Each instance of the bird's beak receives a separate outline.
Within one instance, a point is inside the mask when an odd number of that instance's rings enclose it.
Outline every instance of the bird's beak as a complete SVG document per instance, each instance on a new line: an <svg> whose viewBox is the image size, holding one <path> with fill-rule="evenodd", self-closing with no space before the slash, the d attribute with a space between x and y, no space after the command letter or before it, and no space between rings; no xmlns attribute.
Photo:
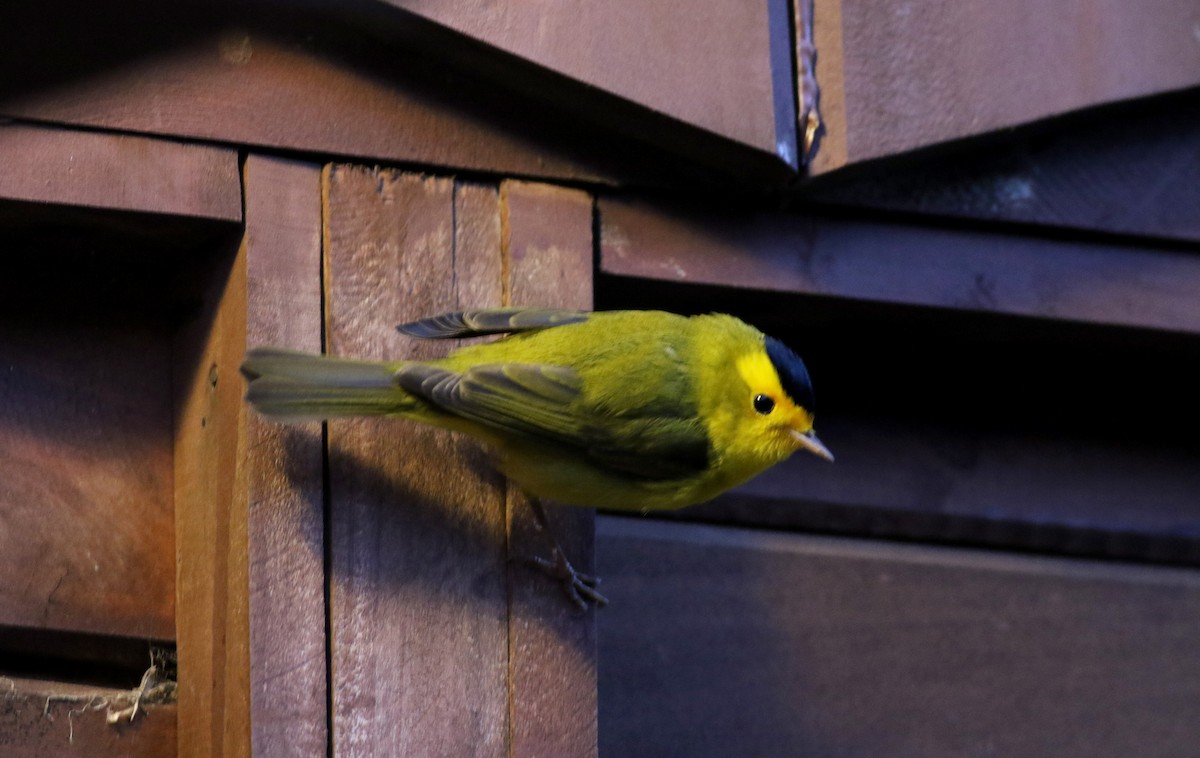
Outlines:
<svg viewBox="0 0 1200 758"><path fill-rule="evenodd" d="M806 450L828 461L833 462L834 457L830 450L819 440L813 431L803 433L793 429L791 434L797 443Z"/></svg>

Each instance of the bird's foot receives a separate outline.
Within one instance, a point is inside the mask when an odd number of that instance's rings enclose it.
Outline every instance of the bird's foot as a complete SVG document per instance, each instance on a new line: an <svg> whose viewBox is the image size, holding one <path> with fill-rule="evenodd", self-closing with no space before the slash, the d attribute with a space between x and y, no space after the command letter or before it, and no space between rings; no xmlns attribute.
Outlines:
<svg viewBox="0 0 1200 758"><path fill-rule="evenodd" d="M536 567L548 576L560 582L564 591L575 606L582 612L586 612L591 604L602 607L608 604L608 599L596 589L601 580L597 577L579 571L574 568L559 547L554 546L551 559L536 557L525 559L528 564Z"/></svg>

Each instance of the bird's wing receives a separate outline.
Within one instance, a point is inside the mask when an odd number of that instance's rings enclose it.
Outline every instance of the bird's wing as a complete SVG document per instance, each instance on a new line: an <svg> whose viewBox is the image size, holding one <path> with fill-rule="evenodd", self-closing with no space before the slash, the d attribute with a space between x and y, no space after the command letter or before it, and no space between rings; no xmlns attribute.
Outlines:
<svg viewBox="0 0 1200 758"><path fill-rule="evenodd" d="M397 370L395 380L403 389L447 413L490 426L500 430L530 436L567 440L578 435L578 422L571 410L572 403L581 393L581 381L572 369L532 364L495 364L472 367L462 373L426 364L412 364Z"/></svg>
<svg viewBox="0 0 1200 758"><path fill-rule="evenodd" d="M443 314L396 326L399 331L410 336L425 339L442 339L463 338L538 330L560 325L580 322L587 319L588 313L584 312L553 309L505 308L499 309L472 310Z"/></svg>
<svg viewBox="0 0 1200 758"><path fill-rule="evenodd" d="M678 479L708 469L709 440L703 425L697 419L658 412L643 416L632 415L616 416L598 411L583 400L582 381L570 367L509 363L474 366L461 373L428 364L411 364L396 371L396 382L405 390L445 412L504 432L572 448L593 464L627 476L650 480Z"/></svg>
<svg viewBox="0 0 1200 758"><path fill-rule="evenodd" d="M587 449L589 458L598 465L631 477L650 481L679 479L703 473L709 466L710 441L704 426L698 419L673 416L654 416L652 417L611 419L592 429Z"/></svg>

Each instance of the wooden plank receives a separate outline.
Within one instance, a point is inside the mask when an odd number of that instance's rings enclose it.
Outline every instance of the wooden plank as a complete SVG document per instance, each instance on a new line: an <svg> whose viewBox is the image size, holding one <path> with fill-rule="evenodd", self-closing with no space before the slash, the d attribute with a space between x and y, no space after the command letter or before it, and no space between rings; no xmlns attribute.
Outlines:
<svg viewBox="0 0 1200 758"><path fill-rule="evenodd" d="M601 269L607 273L683 282L708 283L872 301L938 307L1194 333L1200 330L1200 314L1195 307L1195 293L1200 290L1200 259L1186 251L1093 241L1075 241L803 214L704 204L683 205L635 198L605 198L598 203L601 222Z"/></svg>
<svg viewBox="0 0 1200 758"><path fill-rule="evenodd" d="M0 123L0 159L6 167L0 174L0 197L7 199L200 218L236 222L241 222L241 190L238 173L238 156L235 150L137 137L40 127L14 123Z"/></svg>
<svg viewBox="0 0 1200 758"><path fill-rule="evenodd" d="M520 559L547 554L547 537L537 532L531 514L518 493L510 487L508 516L510 567L509 670L512 756L589 756L597 753L596 636L595 613L572 614L559 591L548 591L546 578L521 564ZM592 200L586 193L552 186L510 181L501 186L507 276L507 304L590 309L592 286ZM593 513L589 509L547 508L551 529L576 569L593 573Z"/></svg>
<svg viewBox="0 0 1200 758"><path fill-rule="evenodd" d="M0 538L0 624L169 639L175 635L169 334L151 321L132 321L112 313L107 323L96 323L95 312L83 313L48 290L41 305L2 297L29 280L19 277L0 289L0 345L5 367L0 376L0 509L4 513Z"/></svg>
<svg viewBox="0 0 1200 758"><path fill-rule="evenodd" d="M469 5L429 3L418 0L384 0L390 4L426 17L489 47L496 48L588 88L594 101L596 92L610 93L650 111L776 157L784 164L796 169L794 85L792 79L788 3L778 0L748 5L734 0L708 0L698 7L694 0L621 0L600 4L577 0L495 5L483 12ZM627 132L633 124L622 125L609 117L609 126ZM640 122L636 114L621 113L622 120ZM605 118L595 106L589 112L593 118ZM551 98L557 103L570 98L566 93ZM554 82L541 80L542 88Z"/></svg>
<svg viewBox="0 0 1200 758"><path fill-rule="evenodd" d="M885 169L832 175L803 189L806 198L822 204L1072 228L1120 234L1200 241L1200 219L1195 212L1200 203L1200 93L1194 91L1107 108L1004 134L1004 138L897 162Z"/></svg>
<svg viewBox="0 0 1200 758"><path fill-rule="evenodd" d="M109 711L119 711L126 707L128 691L109 688L35 680L0 677L0 750L11 758L40 758L47 755L101 758L135 755L153 758L177 755L177 707L172 704L146 704L139 707L139 713L133 722L123 721L111 725L106 722Z"/></svg>
<svg viewBox="0 0 1200 758"><path fill-rule="evenodd" d="M248 755L250 751L250 668L248 604L247 467L240 465L245 432L244 384L238 372L246 347L246 243L232 256L219 256L204 277L203 307L177 333L174 348L174 388L176 393L175 456L176 619L179 681L179 751L181 755Z"/></svg>
<svg viewBox="0 0 1200 758"><path fill-rule="evenodd" d="M381 744L398 754L504 755L508 692L506 680L507 646L503 501L499 477L479 472L477 447L446 432L386 419L354 419L329 422L329 477L331 520L331 610L334 752L358 755L374 753ZM393 329L396 323L459 307L459 291L494 303L498 282L464 281L456 291L455 275L486 274L490 267L472 261L457 269L454 188L452 180L339 165L325 171L327 329L329 353L369 358L434 357L451 347L442 343L411 342ZM474 191L463 191L463 256L498 252L496 216L489 222Z"/></svg>
<svg viewBox="0 0 1200 758"><path fill-rule="evenodd" d="M795 457L721 498L672 515L685 519L896 538L932 540L1098 557L1200 564L1200 507L1194 498L1200 484L1193 451L1156 444L1138 448L1102 440L956 429L932 424L897 425L832 416L820 425L821 436L838 454L836 467Z"/></svg>
<svg viewBox="0 0 1200 758"><path fill-rule="evenodd" d="M848 3L841 0L815 0L814 29L825 132L810 169L818 174L847 165L992 131L1091 106L1189 87L1200 83L1200 48L1194 41L1195 7L1191 0L1154 0L1134 6L1114 0L1062 0L1049 7L1035 0L1005 5L930 0L915 4L884 0Z"/></svg>
<svg viewBox="0 0 1200 758"><path fill-rule="evenodd" d="M1184 571L892 545L603 517L597 521L599 565L616 600L601 616L601 750L613 754L774 755L782 744L795 754L856 756L1009 755L1115 756L1188 754L1200 736L1200 645L1193 631L1200 620L1200 574Z"/></svg>
<svg viewBox="0 0 1200 758"><path fill-rule="evenodd" d="M326 627L323 474L323 436L320 424L280 426L248 413L243 465L248 469L249 626L252 748L255 754L321 755L327 749ZM247 345L272 345L317 352L322 349L321 256L322 226L321 169L314 165L252 155L245 161L247 270Z"/></svg>
<svg viewBox="0 0 1200 758"><path fill-rule="evenodd" d="M517 95L464 74L448 78L445 70L403 44L379 43L374 15L367 30L350 31L326 18L313 19L301 11L284 18L275 13L264 21L247 12L230 17L206 5L199 10L149 8L154 15L171 15L170 28L194 30L182 39L144 40L106 67L86 60L41 84L37 77L12 93L0 89L0 114L21 118L278 149L579 181L615 181L620 177L652 177L644 148L604 133L588 123L547 111L542 100ZM36 54L45 58L71 35L55 27ZM21 30L41 29L37 20L0 27L0 43ZM85 30L75 31L85 42L104 47ZM99 62L116 53L102 50L92 53ZM0 66L19 66L0 54ZM132 52L148 48L155 54L139 56ZM22 49L0 44L0 50Z"/></svg>

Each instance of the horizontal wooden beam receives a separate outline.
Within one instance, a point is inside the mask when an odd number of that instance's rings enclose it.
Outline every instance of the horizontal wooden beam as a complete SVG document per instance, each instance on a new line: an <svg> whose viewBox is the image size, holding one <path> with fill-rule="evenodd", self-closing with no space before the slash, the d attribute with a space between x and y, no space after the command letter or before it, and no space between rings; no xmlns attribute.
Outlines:
<svg viewBox="0 0 1200 758"><path fill-rule="evenodd" d="M165 758L178 755L176 735L177 709L174 704L139 704L137 715L131 721L126 714L109 724L109 715L133 706L130 690L38 680L0 677L3 695L0 699L0 742L6 755L15 758L31 758L48 755L84 755L102 758L135 755L151 758Z"/></svg>
<svg viewBox="0 0 1200 758"><path fill-rule="evenodd" d="M646 521L628 517L597 518L597 564L613 603L599 618L601 752L605 754L764 755L777 753L781 744L797 755L1033 755L1052 745L1057 756L1187 754L1200 738L1200 702L1195 695L1200 669L1200 573L858 541Z"/></svg>
<svg viewBox="0 0 1200 758"><path fill-rule="evenodd" d="M600 200L601 269L608 273L681 282L705 283L865 300L1199 333L1200 313L1194 305L1200 286L1200 259L1188 252L1111 243L1048 239L1022 235L760 210L726 205L682 204L623 197Z"/></svg>
<svg viewBox="0 0 1200 758"><path fill-rule="evenodd" d="M5 167L0 173L0 199L197 218L234 222L241 222L241 188L236 150L140 137L51 128L9 122L0 124L0 161Z"/></svg>
<svg viewBox="0 0 1200 758"><path fill-rule="evenodd" d="M919 540L1127 560L1200 564L1200 509L1193 494L1200 490L1200 476L1191 453L1154 448L1154 437L1143 438L1144 448L1095 440L957 430L918 423L902 425L832 417L818 425L821 437L838 456L835 466L799 455L712 502L671 514L674 518L911 540Z"/></svg>
<svg viewBox="0 0 1200 758"><path fill-rule="evenodd" d="M652 148L562 112L531 93L521 93L486 78L488 69L449 71L446 46L432 52L409 40L392 7L382 20L375 2L355 3L336 13L299 8L283 17L256 9L235 13L186 4L167 10L128 0L130 18L144 10L173 32L163 40L127 39L129 30L94 24L92 34L85 29L42 31L36 20L0 27L0 74L13 70L15 78L0 85L0 115L88 127L377 161L447 167L458 170L589 182L654 181ZM17 82L23 63L4 54L19 47L23 33L42 41L31 54L56 59ZM84 56L60 49L64 38L87 51Z"/></svg>
<svg viewBox="0 0 1200 758"><path fill-rule="evenodd" d="M1195 39L1196 14L1193 0L1154 0L1133 4L1112 0L1059 0L1053 3L1025 0L1000 4L946 0L845 2L841 0L815 0L816 71L825 131L810 169L815 173L993 131L1092 106L1200 85L1200 48Z"/></svg>
<svg viewBox="0 0 1200 758"><path fill-rule="evenodd" d="M806 199L828 206L879 209L924 215L1004 222L1200 242L1200 162L1200 89L1097 109L946 149L933 149L879 165L825 175L800 189Z"/></svg>

